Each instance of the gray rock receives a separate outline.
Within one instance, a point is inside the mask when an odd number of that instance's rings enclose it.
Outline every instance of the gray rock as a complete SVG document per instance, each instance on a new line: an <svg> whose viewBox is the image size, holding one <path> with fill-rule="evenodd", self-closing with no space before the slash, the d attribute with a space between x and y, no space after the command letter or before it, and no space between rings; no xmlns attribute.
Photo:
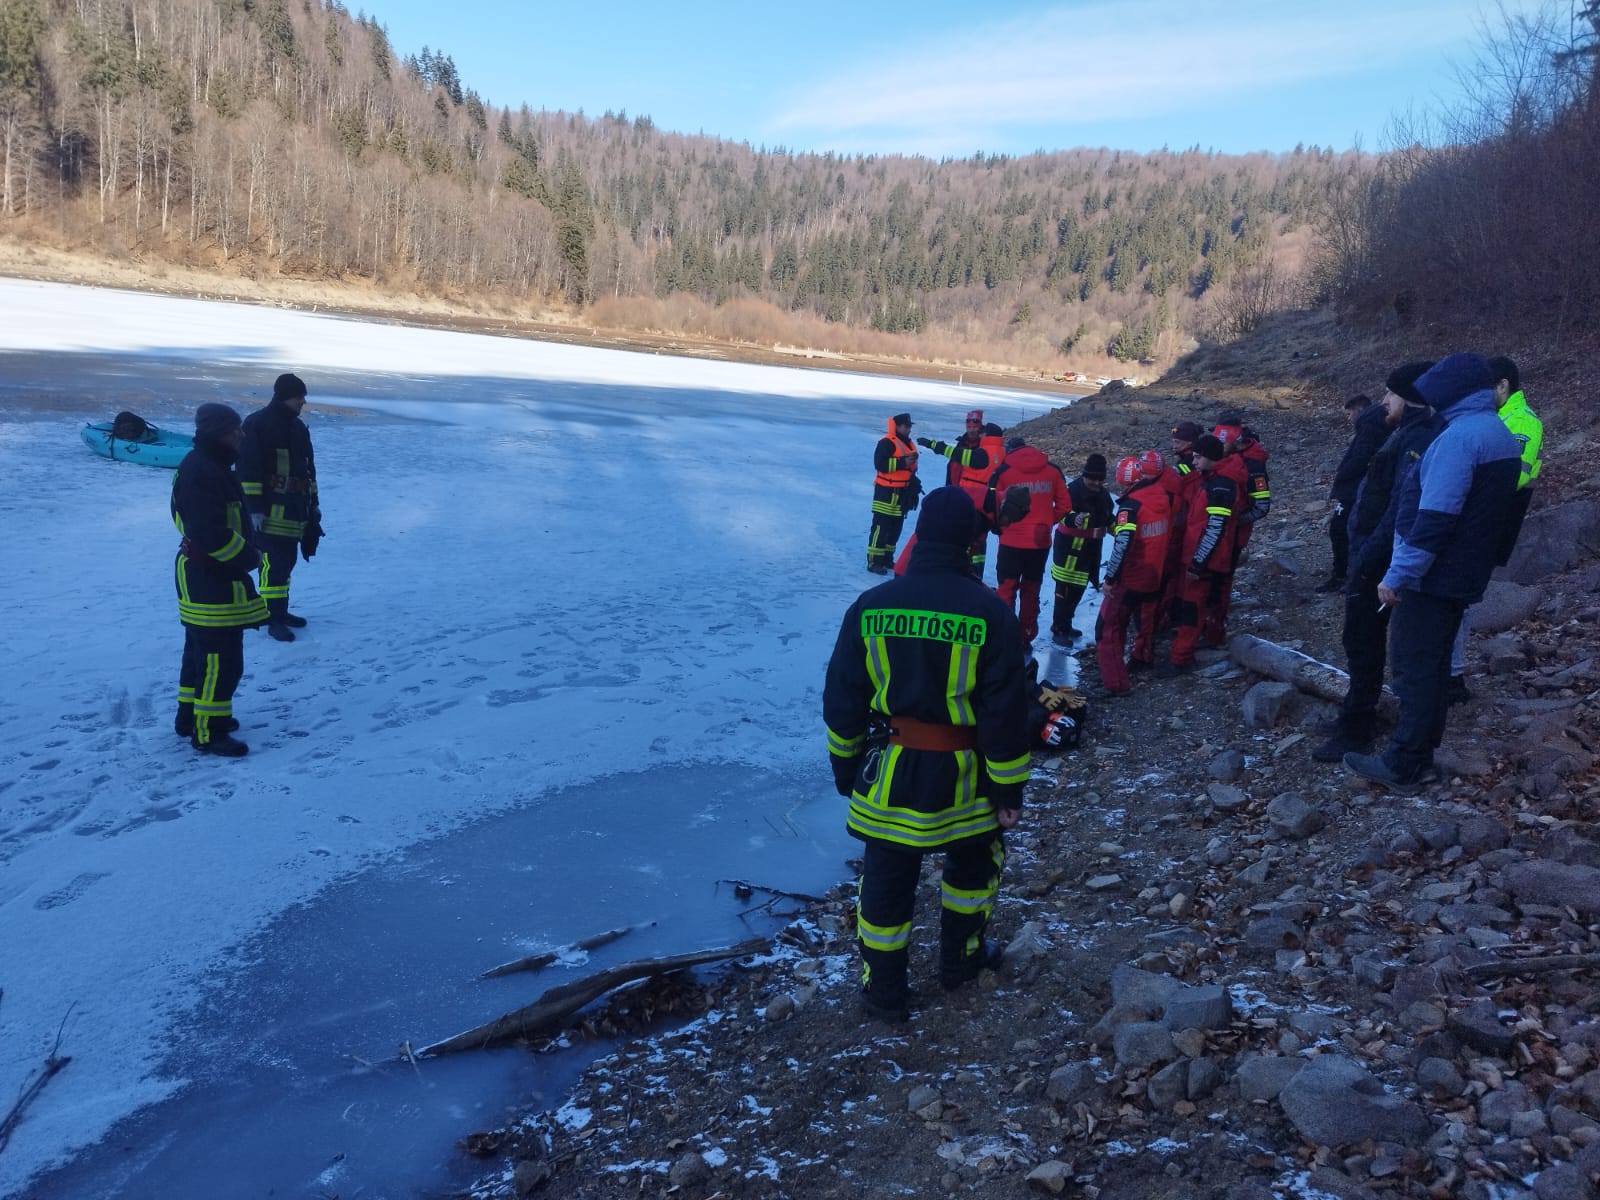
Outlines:
<svg viewBox="0 0 1600 1200"><path fill-rule="evenodd" d="M1306 1064L1284 1087L1277 1100L1299 1133L1322 1145L1336 1147L1370 1138L1417 1143L1430 1133L1429 1121L1419 1106L1385 1092L1378 1081L1352 1060L1327 1054Z"/></svg>
<svg viewBox="0 0 1600 1200"><path fill-rule="evenodd" d="M1507 1128L1509 1135L1514 1138L1531 1138L1549 1132L1549 1123L1547 1117L1541 1110L1535 1108L1522 1111L1512 1116Z"/></svg>
<svg viewBox="0 0 1600 1200"><path fill-rule="evenodd" d="M787 994L780 994L771 1000L765 1010L765 1019L770 1022L780 1022L792 1015L796 1007L793 997Z"/></svg>
<svg viewBox="0 0 1600 1200"><path fill-rule="evenodd" d="M1244 886L1258 886L1266 882L1270 872L1270 863L1264 857L1238 872L1234 877L1234 882Z"/></svg>
<svg viewBox="0 0 1600 1200"><path fill-rule="evenodd" d="M1504 889L1519 900L1570 906L1584 913L1600 913L1600 868L1541 860L1531 860L1510 865L1502 872L1501 881Z"/></svg>
<svg viewBox="0 0 1600 1200"><path fill-rule="evenodd" d="M1170 1110L1177 1102L1186 1098L1189 1063L1180 1061L1171 1063L1153 1074L1147 1086L1147 1096L1152 1106L1158 1110Z"/></svg>
<svg viewBox="0 0 1600 1200"><path fill-rule="evenodd" d="M1422 1059L1417 1068L1416 1075L1418 1085L1424 1092L1443 1097L1457 1097L1465 1090L1465 1080L1453 1064L1445 1059L1431 1057Z"/></svg>
<svg viewBox="0 0 1600 1200"><path fill-rule="evenodd" d="M1461 933L1471 928L1510 923L1513 919L1510 913L1497 907L1471 902L1446 905L1439 909L1436 919L1443 928L1453 933Z"/></svg>
<svg viewBox="0 0 1600 1200"><path fill-rule="evenodd" d="M1211 1095L1223 1082L1223 1073L1220 1067L1210 1058L1196 1058L1189 1061L1186 1085L1186 1097L1191 1101L1198 1101Z"/></svg>
<svg viewBox="0 0 1600 1200"><path fill-rule="evenodd" d="M1333 1037L1337 1031L1337 1024L1332 1016L1325 1013L1306 1011L1297 1011L1288 1014L1286 1023L1290 1029L1308 1041L1315 1041Z"/></svg>
<svg viewBox="0 0 1600 1200"><path fill-rule="evenodd" d="M1491 580L1481 601L1471 607L1468 622L1473 634L1497 634L1518 626L1532 616L1544 599L1545 593L1541 588L1525 586L1505 580Z"/></svg>
<svg viewBox="0 0 1600 1200"><path fill-rule="evenodd" d="M1060 1161L1052 1159L1038 1165L1026 1177L1027 1182L1044 1191L1054 1194L1061 1194L1065 1189L1072 1176L1072 1168Z"/></svg>
<svg viewBox="0 0 1600 1200"><path fill-rule="evenodd" d="M1247 1101L1269 1101L1277 1099L1283 1088L1304 1067L1304 1061L1294 1057L1257 1056L1242 1060L1238 1066L1236 1074L1242 1098Z"/></svg>
<svg viewBox="0 0 1600 1200"><path fill-rule="evenodd" d="M1271 827L1284 838L1299 840L1310 836L1323 826L1324 818L1320 810L1304 801L1298 793L1288 792L1277 796L1267 806L1265 814Z"/></svg>
<svg viewBox="0 0 1600 1200"><path fill-rule="evenodd" d="M1270 729L1291 715L1298 698L1298 692L1294 685L1275 681L1261 681L1247 690L1242 701L1242 709L1245 723L1248 727L1258 729Z"/></svg>
<svg viewBox="0 0 1600 1200"><path fill-rule="evenodd" d="M1514 1047L1517 1035L1514 1030L1501 1022L1494 1004L1487 1000L1482 1000L1465 1009L1451 1014L1447 1021L1447 1029L1467 1045L1486 1053L1501 1055L1509 1054Z"/></svg>
<svg viewBox="0 0 1600 1200"><path fill-rule="evenodd" d="M1307 1191L1310 1196L1329 1196L1339 1200L1377 1200L1377 1193L1349 1175L1330 1165L1314 1167L1307 1179Z"/></svg>
<svg viewBox="0 0 1600 1200"><path fill-rule="evenodd" d="M1117 874L1102 874L1087 879L1084 886L1089 890L1098 892L1112 889L1121 885L1123 881L1121 876Z"/></svg>
<svg viewBox="0 0 1600 1200"><path fill-rule="evenodd" d="M1222 783L1212 783L1207 785L1207 794L1214 808L1221 812L1234 813L1247 805L1248 799L1245 793L1239 788Z"/></svg>
<svg viewBox="0 0 1600 1200"><path fill-rule="evenodd" d="M1215 755L1208 765L1208 774L1219 783L1228 784L1235 782L1245 771L1245 760L1243 754L1236 750L1228 750Z"/></svg>
<svg viewBox="0 0 1600 1200"><path fill-rule="evenodd" d="M1246 929L1244 936L1244 946L1256 950L1274 951L1299 948L1303 943L1303 932L1293 923L1281 917L1267 916L1252 922Z"/></svg>
<svg viewBox="0 0 1600 1200"><path fill-rule="evenodd" d="M1522 647L1519 639L1509 634L1504 634L1489 640L1482 650L1490 673L1496 675L1504 675L1515 674L1527 667L1527 656Z"/></svg>
<svg viewBox="0 0 1600 1200"><path fill-rule="evenodd" d="M1534 1193L1541 1200L1594 1200L1595 1190L1586 1173L1572 1163L1560 1163L1542 1170L1533 1180Z"/></svg>
<svg viewBox="0 0 1600 1200"><path fill-rule="evenodd" d="M1026 960L1046 957L1054 947L1045 935L1042 923L1035 921L1027 921L1005 948L1004 957L1008 963L1018 963Z"/></svg>
<svg viewBox="0 0 1600 1200"><path fill-rule="evenodd" d="M1138 1009L1153 1015L1160 1012L1171 996L1183 989L1184 985L1174 978L1127 965L1120 965L1112 971L1111 988L1114 1005L1119 1008Z"/></svg>
<svg viewBox="0 0 1600 1200"><path fill-rule="evenodd" d="M942 1105L942 1098L938 1089L932 1085L919 1084L910 1091L907 1102L908 1111L919 1113L923 1110L935 1105Z"/></svg>
<svg viewBox="0 0 1600 1200"><path fill-rule="evenodd" d="M1045 1092L1049 1099L1070 1104L1096 1092L1099 1086L1093 1066L1086 1062L1076 1062L1063 1065L1050 1074Z"/></svg>
<svg viewBox="0 0 1600 1200"><path fill-rule="evenodd" d="M1522 527L1514 554L1500 574L1504 578L1523 584L1532 584L1548 575L1564 571L1586 559L1600 554L1600 500L1585 499L1548 507L1540 505L1536 518Z"/></svg>
<svg viewBox="0 0 1600 1200"><path fill-rule="evenodd" d="M1504 847L1508 844L1509 836L1504 826L1496 818L1482 816L1466 818L1459 825L1459 843L1466 854L1475 856Z"/></svg>
<svg viewBox="0 0 1600 1200"><path fill-rule="evenodd" d="M710 1167L700 1153L693 1151L685 1153L673 1163L668 1172L668 1180L673 1186L686 1189L696 1187L710 1179L711 1175Z"/></svg>
<svg viewBox="0 0 1600 1200"><path fill-rule="evenodd" d="M1166 1001L1164 1023L1169 1030L1199 1029L1212 1030L1225 1028L1231 1023L1234 1013L1230 995L1224 987L1217 985L1185 987L1171 995Z"/></svg>
<svg viewBox="0 0 1600 1200"><path fill-rule="evenodd" d="M1119 1065L1131 1067L1147 1067L1173 1058L1174 1049L1170 1032L1163 1024L1152 1022L1131 1022L1117 1026L1113 1036L1114 1054Z"/></svg>
<svg viewBox="0 0 1600 1200"><path fill-rule="evenodd" d="M552 1176L555 1170L548 1161L523 1159L516 1163L513 1172L513 1190L518 1197L534 1195Z"/></svg>
<svg viewBox="0 0 1600 1200"><path fill-rule="evenodd" d="M1493 1132L1504 1132L1508 1130L1513 1119L1519 1114L1527 1110L1532 1102L1527 1088L1517 1080L1506 1080L1500 1088L1487 1092L1480 1098L1478 1106L1479 1125Z"/></svg>

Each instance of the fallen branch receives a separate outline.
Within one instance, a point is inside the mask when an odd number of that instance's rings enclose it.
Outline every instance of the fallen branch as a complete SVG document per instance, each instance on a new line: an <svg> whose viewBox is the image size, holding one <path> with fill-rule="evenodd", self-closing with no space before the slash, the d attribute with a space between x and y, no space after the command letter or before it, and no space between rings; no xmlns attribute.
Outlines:
<svg viewBox="0 0 1600 1200"><path fill-rule="evenodd" d="M784 898L811 903L823 903L825 898L803 893L786 891L738 879L722 879L717 882L733 885L736 898L748 899L754 891L761 891L775 898Z"/></svg>
<svg viewBox="0 0 1600 1200"><path fill-rule="evenodd" d="M601 995L625 983L698 965L754 954L768 948L768 939L756 938L728 947L624 963L546 992L536 1001L490 1022L415 1051L416 1058L428 1058L465 1050L482 1048L521 1037L529 1037L551 1028Z"/></svg>
<svg viewBox="0 0 1600 1200"><path fill-rule="evenodd" d="M648 922L641 925L623 927L607 931L576 942L559 950L532 955L491 968L480 975L481 979L495 978L523 971L536 971L555 962L564 954L596 949L617 940L632 930L649 926L655 922Z"/></svg>
<svg viewBox="0 0 1600 1200"><path fill-rule="evenodd" d="M1561 954L1517 959L1496 960L1464 967L1465 974L1472 980L1520 975L1537 975L1566 970L1600 967L1600 954Z"/></svg>
<svg viewBox="0 0 1600 1200"><path fill-rule="evenodd" d="M26 1086L16 1102L0 1123L0 1153L5 1150L15 1129L20 1125L24 1111L43 1090L50 1080L71 1062L70 1056L58 1056L66 1022L73 1007L69 1005L46 1061L39 1075Z"/></svg>
<svg viewBox="0 0 1600 1200"><path fill-rule="evenodd" d="M1248 634L1239 634L1230 639L1228 647L1230 657L1234 663L1256 674L1293 685L1301 691L1334 703L1342 702L1349 687L1349 677L1346 672L1283 645ZM1392 719L1399 703L1393 692L1385 687L1379 699L1379 711Z"/></svg>

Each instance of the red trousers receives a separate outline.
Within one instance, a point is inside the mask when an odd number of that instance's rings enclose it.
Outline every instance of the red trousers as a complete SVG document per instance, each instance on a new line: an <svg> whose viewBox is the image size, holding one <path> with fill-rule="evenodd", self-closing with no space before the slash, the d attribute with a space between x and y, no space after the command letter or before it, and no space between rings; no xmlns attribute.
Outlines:
<svg viewBox="0 0 1600 1200"><path fill-rule="evenodd" d="M1145 664L1153 663L1156 622L1162 598L1161 592L1131 592L1114 583L1104 590L1096 634L1098 660L1102 685L1110 692L1127 692L1131 683L1124 661L1127 628L1137 612L1139 626L1131 658Z"/></svg>
<svg viewBox="0 0 1600 1200"><path fill-rule="evenodd" d="M1024 642L1031 642L1037 637L1040 606L1041 579L1002 579L995 590L1007 605L1017 610ZM1020 591L1020 608L1016 599Z"/></svg>
<svg viewBox="0 0 1600 1200"><path fill-rule="evenodd" d="M1207 640L1223 641L1228 599L1231 595L1232 573L1204 572L1198 580L1185 572L1181 578L1174 615L1175 633L1169 660L1176 666L1193 665L1196 646L1204 631Z"/></svg>

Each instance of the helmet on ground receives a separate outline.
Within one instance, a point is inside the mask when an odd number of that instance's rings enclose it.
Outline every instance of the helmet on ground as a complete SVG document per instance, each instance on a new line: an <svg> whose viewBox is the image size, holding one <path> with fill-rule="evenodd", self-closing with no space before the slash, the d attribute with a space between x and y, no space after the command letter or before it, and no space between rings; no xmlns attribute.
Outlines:
<svg viewBox="0 0 1600 1200"><path fill-rule="evenodd" d="M1047 746L1064 749L1076 747L1079 743L1081 732L1078 720L1064 711L1049 715L1040 733L1041 741Z"/></svg>
<svg viewBox="0 0 1600 1200"><path fill-rule="evenodd" d="M1166 459L1158 450L1151 449L1144 452L1138 458L1144 470L1145 478L1155 478L1161 475L1166 468Z"/></svg>
<svg viewBox="0 0 1600 1200"><path fill-rule="evenodd" d="M1118 462L1115 472L1116 483L1126 486L1141 482L1145 477L1141 460L1136 457L1130 456L1122 459Z"/></svg>

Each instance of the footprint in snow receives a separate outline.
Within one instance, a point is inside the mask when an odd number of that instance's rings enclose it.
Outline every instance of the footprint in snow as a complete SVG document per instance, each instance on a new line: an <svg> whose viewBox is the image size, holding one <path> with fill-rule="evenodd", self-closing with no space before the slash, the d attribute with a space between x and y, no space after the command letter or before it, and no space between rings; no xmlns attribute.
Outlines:
<svg viewBox="0 0 1600 1200"><path fill-rule="evenodd" d="M96 882L107 877L107 873L85 873L79 875L64 886L35 900L33 907L37 910L46 911L65 906L76 900Z"/></svg>

